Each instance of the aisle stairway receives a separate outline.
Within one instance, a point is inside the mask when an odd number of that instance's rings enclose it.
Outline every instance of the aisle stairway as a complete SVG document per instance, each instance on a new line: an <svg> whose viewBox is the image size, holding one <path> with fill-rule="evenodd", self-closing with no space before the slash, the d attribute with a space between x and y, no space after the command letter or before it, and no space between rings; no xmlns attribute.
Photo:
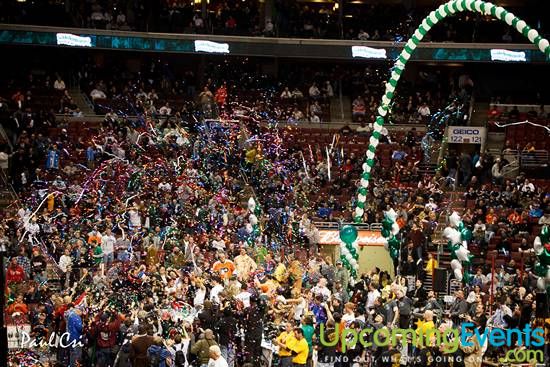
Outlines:
<svg viewBox="0 0 550 367"><path fill-rule="evenodd" d="M89 101L89 99L83 94L79 88L72 88L68 90L71 97L72 97L73 101L84 115L94 115L95 113L93 107Z"/></svg>
<svg viewBox="0 0 550 367"><path fill-rule="evenodd" d="M441 206L442 210L437 227L432 238L432 242L428 247L428 251L434 254L435 258L439 258L439 268L450 269L451 255L447 245L447 241L443 236L443 232L447 225L447 218L454 211L460 214L464 213L465 205L465 201L463 198L464 191L447 191L444 195ZM425 289L430 291L432 288L432 276L425 275L424 281Z"/></svg>

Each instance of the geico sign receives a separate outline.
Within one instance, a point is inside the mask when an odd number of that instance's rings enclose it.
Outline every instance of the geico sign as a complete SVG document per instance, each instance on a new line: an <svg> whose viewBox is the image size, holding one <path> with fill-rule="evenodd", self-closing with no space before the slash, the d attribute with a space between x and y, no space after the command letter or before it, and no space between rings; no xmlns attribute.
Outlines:
<svg viewBox="0 0 550 367"><path fill-rule="evenodd" d="M453 134L473 135L478 135L480 134L480 130L474 129L453 129Z"/></svg>

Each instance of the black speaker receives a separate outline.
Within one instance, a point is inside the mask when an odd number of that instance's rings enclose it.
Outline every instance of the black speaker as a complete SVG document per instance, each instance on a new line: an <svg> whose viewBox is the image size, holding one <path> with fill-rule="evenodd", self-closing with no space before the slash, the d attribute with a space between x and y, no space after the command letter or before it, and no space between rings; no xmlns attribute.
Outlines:
<svg viewBox="0 0 550 367"><path fill-rule="evenodd" d="M550 317L549 312L549 297L548 293L538 292L536 294L536 315L535 313L536 318L546 318Z"/></svg>
<svg viewBox="0 0 550 367"><path fill-rule="evenodd" d="M435 268L434 271L433 284L432 289L436 292L446 292L447 288L448 270L444 268Z"/></svg>

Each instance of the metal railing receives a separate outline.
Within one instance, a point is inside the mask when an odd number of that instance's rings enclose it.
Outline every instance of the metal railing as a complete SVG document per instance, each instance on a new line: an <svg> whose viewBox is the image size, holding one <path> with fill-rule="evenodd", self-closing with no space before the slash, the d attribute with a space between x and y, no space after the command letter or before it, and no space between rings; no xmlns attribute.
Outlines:
<svg viewBox="0 0 550 367"><path fill-rule="evenodd" d="M488 149L487 152L488 153L495 157L503 156L510 164L505 165L504 169L510 170L514 170L516 166L519 170L519 168L536 168L547 167L549 162L549 152L546 150L538 150L528 151L510 150L502 151L498 149Z"/></svg>
<svg viewBox="0 0 550 367"><path fill-rule="evenodd" d="M549 155L548 151L544 150L536 150L529 152L521 152L519 156L520 168L539 168L548 166L548 161Z"/></svg>

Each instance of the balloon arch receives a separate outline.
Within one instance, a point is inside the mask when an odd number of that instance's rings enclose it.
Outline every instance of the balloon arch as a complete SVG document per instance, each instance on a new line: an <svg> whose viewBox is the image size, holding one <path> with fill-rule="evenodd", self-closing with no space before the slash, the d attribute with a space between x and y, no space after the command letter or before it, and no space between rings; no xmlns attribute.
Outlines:
<svg viewBox="0 0 550 367"><path fill-rule="evenodd" d="M363 170L357 195L357 203L354 213L354 223L362 223L371 172L375 162L375 155L384 123L384 118L387 114L399 80L409 59L419 44L433 26L445 18L456 13L469 11L491 16L505 23L514 28L548 57L550 56L550 45L548 40L539 35L538 31L528 26L524 21L505 9L489 2L478 0L451 0L430 13L422 22L405 45L393 67L377 112L377 116L373 126L374 130L370 138L365 160L362 166ZM341 260L351 273L356 278L358 270L358 248L356 232L346 226L341 231ZM392 209L385 214L382 233L387 240L388 244L387 248L394 259L398 254L399 242L396 237L399 229L395 222L396 214Z"/></svg>

